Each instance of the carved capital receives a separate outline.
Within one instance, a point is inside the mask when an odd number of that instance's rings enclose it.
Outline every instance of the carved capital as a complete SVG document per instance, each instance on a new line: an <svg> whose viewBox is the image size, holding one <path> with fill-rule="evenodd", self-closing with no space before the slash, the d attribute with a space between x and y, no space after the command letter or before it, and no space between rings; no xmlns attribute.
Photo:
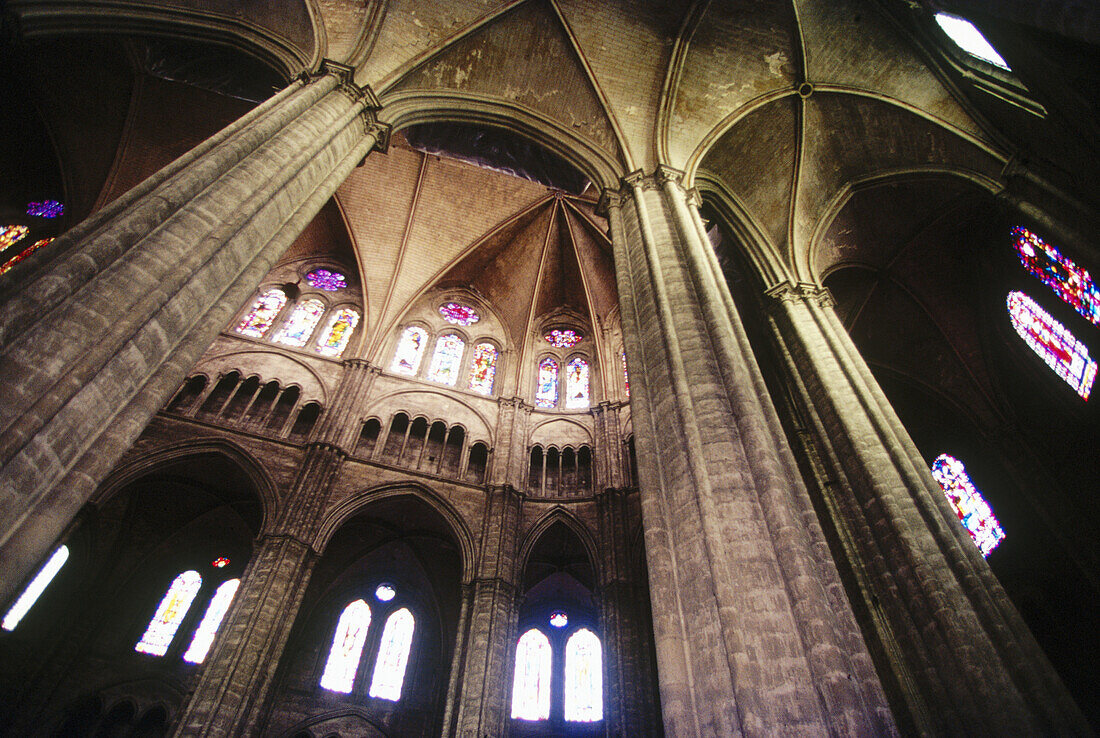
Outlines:
<svg viewBox="0 0 1100 738"><path fill-rule="evenodd" d="M663 186L667 183L672 183L678 185L682 185L685 172L663 164L657 166L653 175L656 181Z"/></svg>
<svg viewBox="0 0 1100 738"><path fill-rule="evenodd" d="M608 189L603 189L596 208L596 213L603 217L608 217L611 209L619 209L622 207L623 197L619 191Z"/></svg>
<svg viewBox="0 0 1100 738"><path fill-rule="evenodd" d="M783 282L766 290L766 294L778 303L813 302L822 307L835 307L835 302L827 288L822 287L809 283L799 283Z"/></svg>

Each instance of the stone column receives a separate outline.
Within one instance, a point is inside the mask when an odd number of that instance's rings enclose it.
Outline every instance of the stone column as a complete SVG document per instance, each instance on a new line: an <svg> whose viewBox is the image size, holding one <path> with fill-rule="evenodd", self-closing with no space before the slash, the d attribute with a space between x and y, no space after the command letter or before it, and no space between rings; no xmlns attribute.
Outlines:
<svg viewBox="0 0 1100 738"><path fill-rule="evenodd" d="M605 192L632 384L632 401L663 720L668 735L892 734L897 731L800 476L710 248L693 221L690 204L675 171L662 167L651 177L638 172L625 179L621 192Z"/></svg>
<svg viewBox="0 0 1100 738"><path fill-rule="evenodd" d="M844 540L856 557L880 639L888 646L896 680L902 685L918 728L936 733L1005 734L1088 734L1083 718L963 527L836 315L828 292L814 286L782 284L772 289L772 329L818 438L837 471L838 483L828 486L826 503Z"/></svg>
<svg viewBox="0 0 1100 738"><path fill-rule="evenodd" d="M517 534L522 496L511 486L491 486L487 495L476 579L464 585L463 618L457 639L452 670L445 735L466 738L505 735L511 710L507 699L511 689L518 612L515 564L518 543Z"/></svg>
<svg viewBox="0 0 1100 738"><path fill-rule="evenodd" d="M621 403L601 402L591 410L594 418L595 436L593 452L593 492L599 488L607 489L611 488L618 489L629 486L629 479L624 475L625 469L622 458L623 448L619 414L622 407Z"/></svg>
<svg viewBox="0 0 1100 738"><path fill-rule="evenodd" d="M5 277L0 307L0 578L0 602L6 602L153 415L167 401L199 357L346 176L386 135L375 122L376 101L371 93L350 83L350 71L331 64L310 80L299 81L66 234L41 256Z"/></svg>
<svg viewBox="0 0 1100 738"><path fill-rule="evenodd" d="M522 398L516 397L509 398L501 397L498 401L498 417L496 429L496 439L493 451L494 456L489 483L496 485L509 485L522 490L527 482L523 477L525 466L526 438L531 408L526 405Z"/></svg>

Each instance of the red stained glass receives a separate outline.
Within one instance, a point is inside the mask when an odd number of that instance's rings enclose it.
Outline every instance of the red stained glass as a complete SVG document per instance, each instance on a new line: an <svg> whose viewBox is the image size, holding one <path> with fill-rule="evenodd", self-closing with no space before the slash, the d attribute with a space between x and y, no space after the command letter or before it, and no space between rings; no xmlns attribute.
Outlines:
<svg viewBox="0 0 1100 738"><path fill-rule="evenodd" d="M1016 331L1033 350L1038 355L1084 399L1088 399L1097 371L1097 362L1090 357L1086 346L1059 322L1055 320L1025 294L1019 291L1008 294L1007 302L1011 323Z"/></svg>
<svg viewBox="0 0 1100 738"><path fill-rule="evenodd" d="M576 345L583 339L583 335L572 329L554 329L545 334L544 339L552 345L558 348L570 348Z"/></svg>
<svg viewBox="0 0 1100 738"><path fill-rule="evenodd" d="M1025 269L1050 288L1064 301L1093 323L1100 326L1100 293L1086 269L1080 267L1060 253L1058 249L1047 243L1029 230L1021 226L1012 228L1015 249Z"/></svg>
<svg viewBox="0 0 1100 738"><path fill-rule="evenodd" d="M470 307L459 303L451 302L443 305L439 308L439 312L446 321L450 323L462 326L468 326L476 323L480 320L480 316Z"/></svg>

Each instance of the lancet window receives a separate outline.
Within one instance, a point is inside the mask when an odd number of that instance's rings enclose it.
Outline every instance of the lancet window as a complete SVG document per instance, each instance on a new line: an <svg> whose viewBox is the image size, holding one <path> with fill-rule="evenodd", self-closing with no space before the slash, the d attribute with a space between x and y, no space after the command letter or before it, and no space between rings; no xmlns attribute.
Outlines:
<svg viewBox="0 0 1100 738"><path fill-rule="evenodd" d="M590 404L589 387L589 367L587 361L580 357L572 357L566 367L565 385L566 391L566 409L573 409L587 408Z"/></svg>
<svg viewBox="0 0 1100 738"><path fill-rule="evenodd" d="M201 664L204 660L219 628L239 587L240 580L235 578L222 583L215 592L199 625L195 632L188 650L183 654L183 659L192 663ZM222 568L225 564L218 565L220 561L228 561L221 557L212 564L217 568Z"/></svg>
<svg viewBox="0 0 1100 738"><path fill-rule="evenodd" d="M437 339L433 356L427 377L432 381L451 386L455 385L459 376L465 343L461 337L456 334L444 334Z"/></svg>
<svg viewBox="0 0 1100 738"><path fill-rule="evenodd" d="M972 482L962 462L956 458L947 454L942 454L934 460L931 468L932 474L941 487L951 506L984 557L988 557L991 551L1005 538L1005 534L988 503Z"/></svg>
<svg viewBox="0 0 1100 738"><path fill-rule="evenodd" d="M262 293L253 304L249 311L236 328L237 332L250 337L261 338L270 328L277 316L285 305L287 299L285 293L277 288L271 288Z"/></svg>
<svg viewBox="0 0 1100 738"><path fill-rule="evenodd" d="M69 555L69 550L67 546L61 545L54 551L46 562L35 575L5 614L0 625L4 630L13 631L56 576L68 559Z"/></svg>
<svg viewBox="0 0 1100 738"><path fill-rule="evenodd" d="M275 336L274 341L289 346L299 348L305 346L325 311L325 305L320 300L312 299L307 299L301 301L295 306L290 315Z"/></svg>
<svg viewBox="0 0 1100 738"><path fill-rule="evenodd" d="M40 239L4 261L0 265L0 275L3 275L41 248L51 243L55 240L52 236L48 238Z"/></svg>
<svg viewBox="0 0 1100 738"><path fill-rule="evenodd" d="M318 339L316 350L322 355L335 357L341 355L348 344L355 328L358 324L360 317L358 312L349 308L343 308L338 310L332 315Z"/></svg>
<svg viewBox="0 0 1100 738"><path fill-rule="evenodd" d="M552 408L557 405L558 397L558 385L559 365L557 361L551 357L545 357L539 363L536 384L535 403L538 408Z"/></svg>
<svg viewBox="0 0 1100 738"><path fill-rule="evenodd" d="M1064 326L1054 319L1033 300L1022 292L1014 291L1008 295L1007 306L1012 326L1031 349L1084 399L1088 399L1097 371L1097 362L1091 358L1085 345L1080 341Z"/></svg>
<svg viewBox="0 0 1100 738"><path fill-rule="evenodd" d="M571 626L568 614L563 610L554 610L546 621L550 628L532 627L525 631L517 642L512 696L511 717L518 720L537 721L595 722L603 719L603 694L602 651L600 639L590 628L575 624ZM564 649L564 659L554 657L555 649Z"/></svg>
<svg viewBox="0 0 1100 738"><path fill-rule="evenodd" d="M1014 247L1024 268L1041 282L1051 288L1062 300L1095 325L1100 326L1100 292L1086 269L1079 267L1054 247L1023 226L1016 226L1011 231Z"/></svg>
<svg viewBox="0 0 1100 738"><path fill-rule="evenodd" d="M364 653L375 653L370 687L368 693L370 697L395 701L400 699L412 647L415 628L415 618L409 608L401 606L386 615L386 611L395 605L398 592L393 585L382 583L374 589L375 608L381 612L378 621L384 619L384 625L379 629L372 617L372 609L362 597L347 604L341 614L331 644L323 673L319 683L322 688L343 693L352 693L365 668L362 662Z"/></svg>
<svg viewBox="0 0 1100 738"><path fill-rule="evenodd" d="M491 343L479 343L474 347L470 370L468 389L484 395L492 395L498 355L498 349Z"/></svg>
<svg viewBox="0 0 1100 738"><path fill-rule="evenodd" d="M428 336L426 331L416 326L409 326L404 330L398 343L391 369L396 373L414 376L418 373Z"/></svg>

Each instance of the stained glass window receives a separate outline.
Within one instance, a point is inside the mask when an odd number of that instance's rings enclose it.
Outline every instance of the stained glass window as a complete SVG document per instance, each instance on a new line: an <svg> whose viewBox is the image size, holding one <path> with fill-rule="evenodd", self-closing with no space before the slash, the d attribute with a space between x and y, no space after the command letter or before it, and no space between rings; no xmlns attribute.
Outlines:
<svg viewBox="0 0 1100 738"><path fill-rule="evenodd" d="M344 274L326 269L319 269L309 272L306 276L306 281L312 287L327 291L336 291L346 287L346 278Z"/></svg>
<svg viewBox="0 0 1100 738"><path fill-rule="evenodd" d="M63 545L57 548L23 591L5 615L0 625L4 630L12 631L41 595L68 559L69 553L67 546Z"/></svg>
<svg viewBox="0 0 1100 738"><path fill-rule="evenodd" d="M517 644L511 713L511 717L527 720L546 720L550 712L551 648L548 638L537 629L531 629L522 635Z"/></svg>
<svg viewBox="0 0 1100 738"><path fill-rule="evenodd" d="M621 352L621 359L624 381L625 395L628 399L630 396L630 386L626 360L625 351Z"/></svg>
<svg viewBox="0 0 1100 738"><path fill-rule="evenodd" d="M480 316L470 307L459 303L450 302L443 305L439 308L439 312L446 321L450 323L462 326L468 326L476 323L480 320Z"/></svg>
<svg viewBox="0 0 1100 738"><path fill-rule="evenodd" d="M212 566L216 568L223 568L230 563L230 559L226 557L218 557L212 561Z"/></svg>
<svg viewBox="0 0 1100 738"><path fill-rule="evenodd" d="M295 306L289 317L274 337L273 341L294 347L301 347L305 345L325 310L324 304L318 300L308 299L300 302Z"/></svg>
<svg viewBox="0 0 1100 738"><path fill-rule="evenodd" d="M27 258L39 249L51 243L55 239L52 237L41 239L9 259L0 266L0 275L5 274L16 265Z"/></svg>
<svg viewBox="0 0 1100 738"><path fill-rule="evenodd" d="M550 615L549 621L550 625L556 628L560 628L565 627L568 623L568 617L566 613L562 611L556 611Z"/></svg>
<svg viewBox="0 0 1100 738"><path fill-rule="evenodd" d="M559 365L553 358L547 357L539 361L535 401L537 407L546 408L552 408L556 406L558 398L558 381Z"/></svg>
<svg viewBox="0 0 1100 738"><path fill-rule="evenodd" d="M1016 291L1009 294L1007 300L1008 309L1013 328L1038 355L1084 399L1088 397L1097 372L1097 362L1090 357L1086 346L1076 339L1070 331L1048 314L1024 293Z"/></svg>
<svg viewBox="0 0 1100 738"><path fill-rule="evenodd" d="M32 216L50 219L58 217L64 213L64 204L58 201L49 199L39 202L29 202L27 205L26 214Z"/></svg>
<svg viewBox="0 0 1100 738"><path fill-rule="evenodd" d="M347 693L351 691L371 619L371 612L369 607L361 598L349 604L344 610L339 620L323 675L320 681L320 686L329 690Z"/></svg>
<svg viewBox="0 0 1100 738"><path fill-rule="evenodd" d="M1064 301L1093 323L1100 326L1100 291L1093 282L1087 270L1077 266L1052 246L1024 227L1016 226L1011 231L1018 256L1026 270L1052 289Z"/></svg>
<svg viewBox="0 0 1100 738"><path fill-rule="evenodd" d="M13 225L3 226L0 230L0 251L4 250L21 240L28 234L29 228L24 225Z"/></svg>
<svg viewBox="0 0 1100 738"><path fill-rule="evenodd" d="M156 656L164 656L177 630L202 584L202 579L197 571L189 570L177 576L162 599L155 614L142 637L135 647L136 651Z"/></svg>
<svg viewBox="0 0 1100 738"><path fill-rule="evenodd" d="M566 721L589 722L603 720L602 701L602 664L600 640L594 633L587 629L582 628L574 633L567 641L565 649L565 668L564 711Z"/></svg>
<svg viewBox="0 0 1100 738"><path fill-rule="evenodd" d="M395 701L400 699L404 675L406 670L414 629L414 617L408 609L402 608L389 617L384 628L375 665L369 696Z"/></svg>
<svg viewBox="0 0 1100 738"><path fill-rule="evenodd" d="M317 342L316 350L324 356L340 356L346 347L359 320L359 315L357 311L348 308L344 308L339 310L331 317Z"/></svg>
<svg viewBox="0 0 1100 738"><path fill-rule="evenodd" d="M417 326L409 326L403 332L398 344L391 369L395 372L412 376L417 375L427 337L427 332Z"/></svg>
<svg viewBox="0 0 1100 738"><path fill-rule="evenodd" d="M428 375L430 380L447 385L454 386L460 371L461 361L465 343L458 335L452 334L441 335L437 340Z"/></svg>
<svg viewBox="0 0 1100 738"><path fill-rule="evenodd" d="M259 338L265 334L285 304L287 299L285 294L281 289L271 288L262 293L257 299L248 313L236 328L237 332L250 337Z"/></svg>
<svg viewBox="0 0 1100 738"><path fill-rule="evenodd" d="M572 329L554 329L545 334L544 339L552 345L558 348L570 348L574 346L583 339L583 335Z"/></svg>
<svg viewBox="0 0 1100 738"><path fill-rule="evenodd" d="M590 403L589 392L589 365L582 357L575 357L568 362L566 369L566 408L574 409L588 407Z"/></svg>
<svg viewBox="0 0 1100 738"><path fill-rule="evenodd" d="M958 47L970 55L1007 71L1011 71L1009 66L978 29L969 21L963 18L939 11L934 17L941 28Z"/></svg>
<svg viewBox="0 0 1100 738"><path fill-rule="evenodd" d="M481 343L474 347L469 380L469 389L485 395L492 395L498 351L491 343Z"/></svg>
<svg viewBox="0 0 1100 738"><path fill-rule="evenodd" d="M240 579L231 579L219 586L210 602L204 615L198 627L195 632L189 647L183 656L184 660L192 663L201 664L204 660L219 628L240 584Z"/></svg>
<svg viewBox="0 0 1100 738"><path fill-rule="evenodd" d="M394 587L388 584L380 584L375 591L375 595L378 600L382 602L389 602L395 597L396 593Z"/></svg>
<svg viewBox="0 0 1100 738"><path fill-rule="evenodd" d="M940 485L952 507L985 558L1005 538L1005 534L987 502L971 481L962 462L947 454L942 454L934 460L931 468L933 476Z"/></svg>

